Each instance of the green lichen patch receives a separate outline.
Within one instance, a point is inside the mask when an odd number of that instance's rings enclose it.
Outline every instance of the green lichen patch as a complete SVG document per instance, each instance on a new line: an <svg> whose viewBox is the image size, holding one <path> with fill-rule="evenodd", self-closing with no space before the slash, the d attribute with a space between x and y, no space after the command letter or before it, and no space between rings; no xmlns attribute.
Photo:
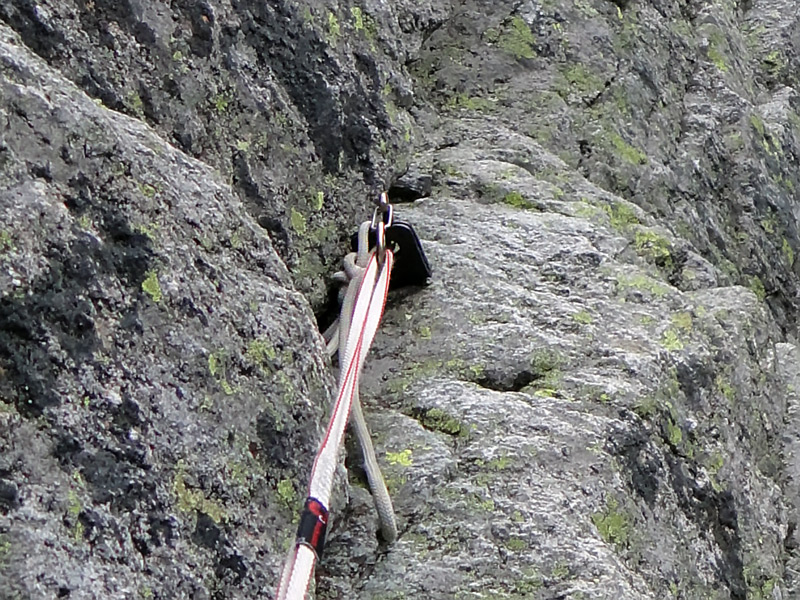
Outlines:
<svg viewBox="0 0 800 600"><path fill-rule="evenodd" d="M732 154L742 150L745 146L745 142L741 131L735 131L727 133L724 137L724 144L727 150L732 153Z"/></svg>
<svg viewBox="0 0 800 600"><path fill-rule="evenodd" d="M728 67L726 62L726 58L724 52L726 45L725 37L720 32L714 32L709 37L709 41L707 49L707 56L709 61L713 63L718 70L724 73L728 71Z"/></svg>
<svg viewBox="0 0 800 600"><path fill-rule="evenodd" d="M263 371L268 371L273 369L275 361L277 358L277 352L273 346L264 338L256 338L249 342L244 356L253 364Z"/></svg>
<svg viewBox="0 0 800 600"><path fill-rule="evenodd" d="M302 236L306 233L307 229L306 217L299 211L294 208L291 208L290 213L290 222L292 227L297 234Z"/></svg>
<svg viewBox="0 0 800 600"><path fill-rule="evenodd" d="M632 226L641 224L634 210L627 204L621 202L617 202L609 205L603 205L603 209L609 217L611 226L615 229L622 231L630 229Z"/></svg>
<svg viewBox="0 0 800 600"><path fill-rule="evenodd" d="M212 101L214 106L215 111L220 114L226 112L228 108L230 100L225 94L218 94L213 97Z"/></svg>
<svg viewBox="0 0 800 600"><path fill-rule="evenodd" d="M758 299L758 300L763 302L766 298L766 290L764 285L762 281L759 276L755 275L750 278L748 287L751 289Z"/></svg>
<svg viewBox="0 0 800 600"><path fill-rule="evenodd" d="M10 234L4 230L0 230L0 254L1 254L14 250L15 246L12 239Z"/></svg>
<svg viewBox="0 0 800 600"><path fill-rule="evenodd" d="M691 313L684 311L673 314L671 317L671 321L674 327L685 332L690 332L693 327L693 321Z"/></svg>
<svg viewBox="0 0 800 600"><path fill-rule="evenodd" d="M350 8L351 15L353 19L353 25L356 31L364 31L365 28L364 17L363 13L360 7L354 6Z"/></svg>
<svg viewBox="0 0 800 600"><path fill-rule="evenodd" d="M243 462L235 460L231 460L227 465L227 472L230 480L234 482L246 490L249 488L248 483L251 477L250 470L247 464Z"/></svg>
<svg viewBox="0 0 800 600"><path fill-rule="evenodd" d="M582 310L578 312L571 315L571 318L576 322L585 325L591 324L593 320L592 315L586 310Z"/></svg>
<svg viewBox="0 0 800 600"><path fill-rule="evenodd" d="M778 77L783 68L785 67L786 61L781 51L776 49L770 52L762 61L762 68L773 77Z"/></svg>
<svg viewBox="0 0 800 600"><path fill-rule="evenodd" d="M508 469L512 464L512 459L509 455L504 455L493 458L486 463L486 467L490 470L495 471L503 471Z"/></svg>
<svg viewBox="0 0 800 600"><path fill-rule="evenodd" d="M715 387L725 399L729 402L733 402L735 399L735 391L731 384L729 379L723 374L718 374L715 380Z"/></svg>
<svg viewBox="0 0 800 600"><path fill-rule="evenodd" d="M466 375L468 380L474 382L480 381L484 377L486 369L485 365L479 364L474 364L466 366Z"/></svg>
<svg viewBox="0 0 800 600"><path fill-rule="evenodd" d="M551 571L550 577L557 580L563 580L568 578L570 574L569 564L560 561L556 563L553 567Z"/></svg>
<svg viewBox="0 0 800 600"><path fill-rule="evenodd" d="M553 387L541 387L543 388L536 389L533 394L537 397L546 398L552 398L557 397L559 393L557 389Z"/></svg>
<svg viewBox="0 0 800 600"><path fill-rule="evenodd" d="M612 94L615 108L620 115L624 115L630 118L631 112L631 106L629 103L629 99L627 91L623 86L614 86L612 89Z"/></svg>
<svg viewBox="0 0 800 600"><path fill-rule="evenodd" d="M755 562L746 565L743 569L742 572L747 588L747 600L772 600L774 597L773 592L780 578L775 576L771 576L766 573L764 567Z"/></svg>
<svg viewBox="0 0 800 600"><path fill-rule="evenodd" d="M290 479L283 479L278 484L276 490L276 494L283 504L288 510L292 510L296 508L297 496L293 483Z"/></svg>
<svg viewBox="0 0 800 600"><path fill-rule="evenodd" d="M535 48L536 40L529 26L521 17L514 16L505 28L495 35L490 34L486 37L491 41L493 37L501 49L518 59L533 59L536 55Z"/></svg>
<svg viewBox="0 0 800 600"><path fill-rule="evenodd" d="M147 183L139 182L138 187L143 196L147 198L153 198L159 191L157 187Z"/></svg>
<svg viewBox="0 0 800 600"><path fill-rule="evenodd" d="M386 390L393 394L403 393L413 382L435 374L449 374L466 381L474 381L482 376L485 370L484 364L468 364L462 359L457 358L446 361L438 360L430 360L419 363L412 363L405 368L401 374L389 382ZM428 330L421 326L419 331L420 335L424 340Z"/></svg>
<svg viewBox="0 0 800 600"><path fill-rule="evenodd" d="M614 545L620 549L627 547L629 542L631 525L628 517L620 508L618 501L612 498L607 503L606 508L602 511L593 514L591 518L601 537L606 542Z"/></svg>
<svg viewBox="0 0 800 600"><path fill-rule="evenodd" d="M645 420L652 421L659 413L661 409L658 400L655 398L650 396L646 396L638 399L634 405L633 410L638 416Z"/></svg>
<svg viewBox="0 0 800 600"><path fill-rule="evenodd" d="M571 94L576 92L582 96L585 96L599 93L605 86L605 82L599 77L593 73L582 64L572 64L565 67L562 72L563 82L557 86L557 91L563 98L567 99Z"/></svg>
<svg viewBox="0 0 800 600"><path fill-rule="evenodd" d="M489 513L493 513L496 507L495 502L490 498L483 500L477 500L477 507L485 512Z"/></svg>
<svg viewBox="0 0 800 600"><path fill-rule="evenodd" d="M617 8L617 19L622 25L621 30L614 36L615 44L615 48L619 51L623 51L627 54L631 52L635 52L643 44L643 35L639 25L636 21L636 13L632 11L628 11L624 14L618 5Z"/></svg>
<svg viewBox="0 0 800 600"><path fill-rule="evenodd" d="M210 372L212 376L216 377L221 371L222 359L223 356L221 352L217 353L211 353L208 358L208 367Z"/></svg>
<svg viewBox="0 0 800 600"><path fill-rule="evenodd" d="M573 215L577 217L591 220L595 219L598 215L608 212L601 208L592 204L587 198L582 198L577 202L571 204ZM610 212L610 207L603 207L608 208Z"/></svg>
<svg viewBox="0 0 800 600"><path fill-rule="evenodd" d="M542 576L532 567L528 567L523 570L521 577L515 579L512 590L515 598L527 598L536 597L535 593L545 585Z"/></svg>
<svg viewBox="0 0 800 600"><path fill-rule="evenodd" d="M527 199L518 192L512 191L504 195L501 202L515 208L526 209L531 209L537 207L534 203Z"/></svg>
<svg viewBox="0 0 800 600"><path fill-rule="evenodd" d="M681 444L683 440L683 432L679 425L674 422L672 418L668 418L666 424L667 442L674 448L678 448Z"/></svg>
<svg viewBox="0 0 800 600"><path fill-rule="evenodd" d="M287 405L292 406L296 403L298 391L293 380L284 371L280 371L275 375L274 382L277 389L280 390L282 399Z"/></svg>
<svg viewBox="0 0 800 600"><path fill-rule="evenodd" d="M762 219L761 219L759 223L764 231L768 234L771 235L775 234L778 223L778 217L773 213Z"/></svg>
<svg viewBox="0 0 800 600"><path fill-rule="evenodd" d="M549 397L555 394L562 376L561 368L566 362L565 358L555 350L545 348L535 350L530 357L530 363L532 379L538 383L543 384L544 387L539 389L537 393L539 395L545 394Z"/></svg>
<svg viewBox="0 0 800 600"><path fill-rule="evenodd" d="M549 373L559 369L561 365L565 362L564 357L555 350L545 348L536 350L530 355L530 364L535 376L540 377L544 377Z"/></svg>
<svg viewBox="0 0 800 600"><path fill-rule="evenodd" d="M621 291L632 289L650 293L652 296L661 297L666 296L670 291L669 287L645 275L636 274L634 275L621 275L617 277L617 285Z"/></svg>
<svg viewBox="0 0 800 600"><path fill-rule="evenodd" d="M412 449L405 449L398 452L386 452L386 460L391 465L403 467L411 467L413 464L412 453Z"/></svg>
<svg viewBox="0 0 800 600"><path fill-rule="evenodd" d="M652 231L640 230L636 232L634 242L637 253L659 266L671 271L674 266L671 244L668 239Z"/></svg>
<svg viewBox="0 0 800 600"><path fill-rule="evenodd" d="M74 490L69 490L68 493L67 516L66 520L70 525L70 530L71 536L75 542L79 542L83 539L84 531L84 526L79 517L83 510L83 506L79 497Z"/></svg>
<svg viewBox="0 0 800 600"><path fill-rule="evenodd" d="M7 561L12 549L12 544L5 534L0 533L0 567L2 567Z"/></svg>
<svg viewBox="0 0 800 600"><path fill-rule="evenodd" d="M157 223L152 222L148 224L142 224L134 226L134 231L141 234L146 236L150 241L154 243L157 241L157 237L160 227ZM84 229L88 229L90 227L83 227ZM88 225L91 226L91 221Z"/></svg>
<svg viewBox="0 0 800 600"><path fill-rule="evenodd" d="M314 228L308 232L307 239L313 247L318 247L324 245L325 243L333 241L337 235L335 227L331 224L327 224Z"/></svg>
<svg viewBox="0 0 800 600"><path fill-rule="evenodd" d="M84 539L85 527L81 521L76 521L76 522L72 529L72 536L75 542L79 542Z"/></svg>
<svg viewBox="0 0 800 600"><path fill-rule="evenodd" d="M525 551L529 548L529 544L524 540L520 538L516 537L512 537L507 540L505 544L508 549L513 552L521 552Z"/></svg>
<svg viewBox="0 0 800 600"><path fill-rule="evenodd" d="M611 144L617 155L626 162L635 165L643 165L648 163L647 157L642 151L625 141L618 133L612 131L607 133L608 140Z"/></svg>
<svg viewBox="0 0 800 600"><path fill-rule="evenodd" d="M470 96L465 93L459 93L448 97L445 106L450 109L463 109L471 111L484 112L492 108L495 104L490 100L476 96Z"/></svg>
<svg viewBox="0 0 800 600"><path fill-rule="evenodd" d="M749 120L751 125L756 131L760 136L764 137L766 134L766 128L764 122L759 115L754 113L750 115Z"/></svg>
<svg viewBox="0 0 800 600"><path fill-rule="evenodd" d="M441 163L438 165L438 169L444 177L455 179L461 179L465 177L465 174L454 165Z"/></svg>
<svg viewBox="0 0 800 600"><path fill-rule="evenodd" d="M782 244L782 254L785 260L790 267L794 264L794 251L791 245L787 239L783 237Z"/></svg>
<svg viewBox="0 0 800 600"><path fill-rule="evenodd" d="M227 357L224 350L220 350L209 354L208 361L208 365L209 371L214 379L215 379L226 395L233 395L236 391L227 380L226 373L226 367Z"/></svg>
<svg viewBox="0 0 800 600"><path fill-rule="evenodd" d="M722 453L716 450L709 458L708 456L706 467L712 487L717 492L721 492L723 488L719 481L719 473L724 465L724 459Z"/></svg>
<svg viewBox="0 0 800 600"><path fill-rule="evenodd" d="M418 417L419 422L427 429L439 432L456 437L467 437L470 431L468 426L456 418L437 408L431 408L420 411Z"/></svg>
<svg viewBox="0 0 800 600"><path fill-rule="evenodd" d="M132 113L139 117L144 117L144 104L142 99L139 94L135 91L130 91L125 98L127 106Z"/></svg>
<svg viewBox="0 0 800 600"><path fill-rule="evenodd" d="M218 524L225 518L226 514L223 508L218 503L205 497L202 491L188 487L185 481L185 472L183 464L179 462L176 469L176 473L173 482L172 491L176 498L177 508L183 512L200 512L205 514Z"/></svg>
<svg viewBox="0 0 800 600"><path fill-rule="evenodd" d="M317 192L312 199L312 206L313 210L318 211L322 209L324 204L325 195L323 191L317 191Z"/></svg>
<svg viewBox="0 0 800 600"><path fill-rule="evenodd" d="M432 336L432 332L430 326L421 326L418 328L418 332L421 339L426 340L430 340Z"/></svg>
<svg viewBox="0 0 800 600"><path fill-rule="evenodd" d="M682 350L684 348L684 344L681 340L678 331L672 328L665 330L660 340L662 346L669 351L673 352Z"/></svg>
<svg viewBox="0 0 800 600"><path fill-rule="evenodd" d="M335 46L340 35L340 27L338 19L335 13L328 10L326 28L326 41L331 46Z"/></svg>
<svg viewBox="0 0 800 600"><path fill-rule="evenodd" d="M159 303L163 297L158 278L157 272L153 270L148 271L144 280L141 285L142 290L153 300L153 302Z"/></svg>

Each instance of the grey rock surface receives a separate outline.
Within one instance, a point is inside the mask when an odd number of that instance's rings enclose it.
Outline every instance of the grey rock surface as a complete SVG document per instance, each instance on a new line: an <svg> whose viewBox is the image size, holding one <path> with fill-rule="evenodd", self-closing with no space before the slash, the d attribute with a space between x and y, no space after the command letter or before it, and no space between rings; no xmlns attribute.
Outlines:
<svg viewBox="0 0 800 600"><path fill-rule="evenodd" d="M403 214L419 225L438 270L435 285L391 308L369 370L373 397L388 398L391 408L420 422L429 434L409 441L406 429L390 425L382 442L390 459L406 451L406 466L387 464L390 479L401 478L396 502L406 529L395 549L377 563L361 593L363 598L380 597L387 581L403 581L390 597L514 597L661 598L671 591L685 597L744 597L755 588L774 587L788 526L788 507L781 491L780 441L773 435L784 426L786 379L764 366L776 364L778 331L752 292L742 286L682 292L657 275L655 266L624 261L626 243L612 227L584 217L467 202L443 193ZM483 161L460 163L463 168L487 169ZM782 348L796 358L795 346Z"/></svg>
<svg viewBox="0 0 800 600"><path fill-rule="evenodd" d="M0 598L271 598L288 547L335 382L316 325L330 318L331 281L355 224L369 214L368 195L392 186L399 217L417 227L435 271L430 287L394 291L363 377L363 401L399 519L400 539L388 548L377 536L377 517L351 440L332 505L332 527L311 595L321 599L498 598L783 600L799 596L800 365L796 334L800 115L797 5L793 2L449 2L329 2L8 0L0 12Z"/></svg>
<svg viewBox="0 0 800 600"><path fill-rule="evenodd" d="M225 0L165 2L86 0L10 0L0 5L0 19L18 31L25 45L105 107L147 122L169 143L218 171L218 178L232 186L252 216L269 233L278 252L291 268L295 282L318 310L324 304L326 279L337 262L342 232L363 216L365 204L405 168L403 157L415 125L408 112L414 103L413 86L409 73L400 67L419 46L423 33L446 16L444 3L380 3Z"/></svg>
<svg viewBox="0 0 800 600"><path fill-rule="evenodd" d="M0 271L0 356L2 360L0 436L2 598L255 597L272 588L286 536L274 532L287 526L298 491L291 483L305 476L325 409L323 402L331 382L309 305L293 287L288 271L237 196L206 165L167 145L148 125L101 107L33 56L5 26L0 31L0 108L3 156L0 225L3 242Z"/></svg>

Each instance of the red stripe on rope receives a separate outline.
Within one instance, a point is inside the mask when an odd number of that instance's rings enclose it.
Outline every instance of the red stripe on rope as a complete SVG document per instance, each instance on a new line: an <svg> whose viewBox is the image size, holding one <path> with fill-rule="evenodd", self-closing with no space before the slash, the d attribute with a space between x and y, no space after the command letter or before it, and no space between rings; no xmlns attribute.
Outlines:
<svg viewBox="0 0 800 600"><path fill-rule="evenodd" d="M325 454L333 430L340 419L343 400L346 411L345 424L349 414L353 398L357 389L367 326L375 306L375 293L383 277L383 291L380 300L377 321L382 317L388 292L389 276L393 263L393 253L387 249L384 260L371 284L372 288L364 315L358 324L356 344L343 378L339 383L339 391L325 436L316 455L309 484L309 493L304 512L307 516L306 529L301 537L298 529L298 540L285 566L278 588L276 598L280 600L302 600L308 588L313 567L323 548L325 530L328 518L328 510L320 499L310 497L320 459ZM307 578L302 591L292 585L297 570L301 547L308 545L314 552L305 556L302 566L307 569ZM366 275L360 284L356 297L354 313L366 285ZM375 322L366 345L367 353L377 330L378 323ZM373 252L366 269L368 273L373 262L377 260ZM292 594L293 589L298 593L289 598L286 594ZM341 442L341 437L337 442L337 449Z"/></svg>

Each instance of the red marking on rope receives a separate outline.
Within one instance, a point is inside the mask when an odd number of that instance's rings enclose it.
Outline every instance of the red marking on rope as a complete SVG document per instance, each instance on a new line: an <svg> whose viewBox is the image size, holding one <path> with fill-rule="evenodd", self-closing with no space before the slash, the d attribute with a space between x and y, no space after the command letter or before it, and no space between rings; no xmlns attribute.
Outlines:
<svg viewBox="0 0 800 600"><path fill-rule="evenodd" d="M328 511L320 501L314 498L309 497L306 501L300 520L297 533L297 542L309 545L315 552L318 558L321 557L324 546L325 537L328 519Z"/></svg>
<svg viewBox="0 0 800 600"><path fill-rule="evenodd" d="M352 396L355 390L355 388L346 394L347 384L350 380L354 370L357 370L360 359L363 342L364 331L370 313L369 304L363 318L359 323L359 336L349 365L346 371L342 386L335 403L330 422L315 460L309 484L309 491L314 480L318 461L329 441L330 436L332 432L333 425L339 412L342 400L348 395ZM357 297L360 297L366 283L366 278L364 278L360 285ZM374 254L369 261L376 260ZM384 305L385 303L387 290L383 299ZM368 263L366 270L369 270L370 264ZM351 328L354 326L351 322ZM373 285L377 282L372 282Z"/></svg>
<svg viewBox="0 0 800 600"><path fill-rule="evenodd" d="M339 382L340 388L325 436L316 455L309 484L309 494L301 516L295 548L285 566L278 588L276 597L281 600L288 600L285 593L291 593L293 580L298 567L299 548L304 545L310 548L314 553L310 560L310 565L302 564L312 570L314 563L323 553L328 516L328 510L320 500L311 496L310 491L316 478L318 464L330 440L331 433L338 420L342 401L349 396L350 400L345 418L345 425L352 403L352 398L357 389L360 363L364 344L365 330L373 310L373 305L378 299L374 297L376 287L385 269L388 271L380 304L378 319L382 317L388 292L389 276L393 262L393 254L387 248L384 259L384 264L379 266L376 278L371 282L372 288L363 318L359 324L359 332L350 362L347 366L343 379ZM361 282L356 298L360 298L366 284L366 278ZM367 271L376 258L373 253L367 266ZM299 600L303 597L295 595L291 600ZM306 580L304 589L307 590L310 581ZM377 322L371 335L375 335L377 328ZM367 345L368 352L372 340Z"/></svg>

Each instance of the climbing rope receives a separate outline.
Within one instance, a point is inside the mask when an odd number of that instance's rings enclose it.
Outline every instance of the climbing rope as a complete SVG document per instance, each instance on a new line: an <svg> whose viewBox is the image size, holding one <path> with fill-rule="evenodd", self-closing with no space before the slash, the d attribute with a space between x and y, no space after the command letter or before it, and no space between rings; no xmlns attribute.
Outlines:
<svg viewBox="0 0 800 600"><path fill-rule="evenodd" d="M387 542L395 541L397 531L391 501L380 471L360 405L358 390L360 373L383 313L394 259L392 251L386 247L384 214L392 218L386 195L382 194L381 203L371 221L366 221L359 229L357 252L346 255L343 271L336 274L336 279L347 284L339 319L325 334L329 353L339 352L340 370L337 395L329 424L313 465L307 499L300 519L296 543L285 563L275 600L303 600L308 589L316 560L321 556L328 519L328 508L339 451L350 414L364 457L365 467L381 522L382 535ZM376 241L374 250L369 249L369 231L375 231Z"/></svg>
<svg viewBox="0 0 800 600"><path fill-rule="evenodd" d="M359 396L359 389L356 385L353 396L350 423L353 428L362 451L364 467L380 521L382 538L388 543L392 543L397 537L397 529L392 502L379 466L372 442L370 433L364 418ZM377 228L374 218L372 222L366 221L360 226L358 234L358 252L348 254L344 261L344 269L334 275L334 280L346 285L348 293L353 287L358 285L363 277L369 257L369 232ZM340 380L344 377L343 367L345 363L344 345L351 327L352 307L348 304L353 301L345 294L342 300L342 307L339 318L324 334L329 355L339 352ZM391 225L391 215L385 225Z"/></svg>

